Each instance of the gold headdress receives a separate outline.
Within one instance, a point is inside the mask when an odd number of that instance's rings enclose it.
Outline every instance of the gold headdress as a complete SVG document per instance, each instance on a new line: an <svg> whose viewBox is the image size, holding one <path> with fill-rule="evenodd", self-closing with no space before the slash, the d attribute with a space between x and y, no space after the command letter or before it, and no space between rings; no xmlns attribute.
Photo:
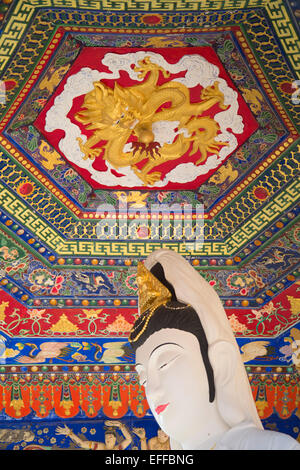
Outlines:
<svg viewBox="0 0 300 470"><path fill-rule="evenodd" d="M129 338L129 342L135 342L140 337L147 327L148 323L154 312L159 306L164 305L171 300L171 292L147 269L142 262L139 262L137 272L137 280L139 295L139 304L140 316L130 333Z"/></svg>

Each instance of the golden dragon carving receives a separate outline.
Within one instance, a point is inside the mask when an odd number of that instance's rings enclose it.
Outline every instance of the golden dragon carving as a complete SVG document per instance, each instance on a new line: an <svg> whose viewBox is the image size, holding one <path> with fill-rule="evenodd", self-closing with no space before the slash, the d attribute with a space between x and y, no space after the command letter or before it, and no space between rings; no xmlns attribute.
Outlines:
<svg viewBox="0 0 300 470"><path fill-rule="evenodd" d="M152 185L161 179L161 172L152 170L156 167L170 160L176 160L186 153L190 156L200 152L201 156L196 162L197 166L206 160L209 152L218 153L221 147L228 144L215 140L219 130L217 122L212 118L202 114L217 103L222 110L228 108L224 104L224 95L219 89L217 82L201 90L199 103L190 103L189 88L177 81L168 81L161 85L158 84L160 73L167 79L170 75L165 69L151 62L150 57L145 57L134 69L144 81L133 86L121 87L117 82L112 89L100 81L94 83L94 89L86 94L80 111L76 113L75 118L80 123L88 130L92 129L93 133L84 144L81 138L77 138L84 159L94 159L100 155L117 170L123 167L130 166L144 185ZM178 133L172 143L165 143L161 145L156 141L152 125L161 121L177 121ZM128 151L124 151L125 145L129 143L130 137L132 141Z"/></svg>

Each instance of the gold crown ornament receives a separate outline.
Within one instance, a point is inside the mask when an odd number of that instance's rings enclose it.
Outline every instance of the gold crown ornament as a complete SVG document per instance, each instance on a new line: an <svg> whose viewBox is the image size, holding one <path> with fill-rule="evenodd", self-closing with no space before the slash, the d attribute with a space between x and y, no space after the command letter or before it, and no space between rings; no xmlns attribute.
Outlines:
<svg viewBox="0 0 300 470"><path fill-rule="evenodd" d="M147 269L142 262L139 261L137 271L137 278L140 316L131 330L129 337L129 342L135 342L143 333L147 327L150 319L155 311L159 306L164 305L171 300L171 292Z"/></svg>
<svg viewBox="0 0 300 470"><path fill-rule="evenodd" d="M142 314L148 310L159 306L171 300L171 293L150 271L146 268L142 262L139 261L137 271L137 278L136 278L138 286L139 306L140 314Z"/></svg>

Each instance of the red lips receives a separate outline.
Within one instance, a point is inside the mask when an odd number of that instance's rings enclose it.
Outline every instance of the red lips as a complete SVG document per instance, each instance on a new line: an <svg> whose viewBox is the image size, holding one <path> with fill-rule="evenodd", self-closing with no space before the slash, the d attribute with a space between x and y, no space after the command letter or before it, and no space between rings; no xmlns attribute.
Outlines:
<svg viewBox="0 0 300 470"><path fill-rule="evenodd" d="M169 404L168 402L167 404L159 405L155 410L155 411L158 415L164 411L167 407Z"/></svg>

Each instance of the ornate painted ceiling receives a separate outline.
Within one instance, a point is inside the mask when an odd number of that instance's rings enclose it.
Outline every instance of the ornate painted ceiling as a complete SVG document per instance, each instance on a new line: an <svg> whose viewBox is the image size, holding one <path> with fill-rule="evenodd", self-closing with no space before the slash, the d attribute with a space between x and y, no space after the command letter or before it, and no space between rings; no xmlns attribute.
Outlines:
<svg viewBox="0 0 300 470"><path fill-rule="evenodd" d="M299 116L300 112L299 11L295 2L262 0L162 1L7 0L0 2L1 31L0 44L1 93L0 98L0 206L0 448L70 448L77 446L66 436L55 431L62 421L85 440L102 441L106 419L122 420L133 435L131 447L141 448L133 427L145 427L148 439L158 432L134 370L134 358L127 347L127 335L137 315L136 264L157 248L166 247L181 252L219 293L240 348L256 403L265 427L285 432L297 438L299 434L299 252Z"/></svg>

